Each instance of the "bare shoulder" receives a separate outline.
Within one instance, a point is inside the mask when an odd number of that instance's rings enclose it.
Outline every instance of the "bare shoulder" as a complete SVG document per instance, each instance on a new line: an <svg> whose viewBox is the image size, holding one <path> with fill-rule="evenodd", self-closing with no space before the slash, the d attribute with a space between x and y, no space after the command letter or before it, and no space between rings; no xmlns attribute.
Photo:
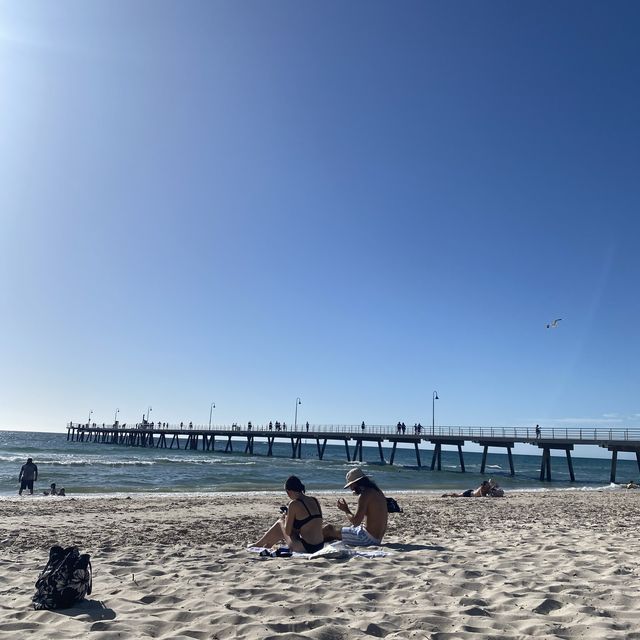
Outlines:
<svg viewBox="0 0 640 640"><path fill-rule="evenodd" d="M386 499L383 493L372 488L367 488L360 496L360 500L367 504L374 504L380 502L385 502L386 504Z"/></svg>

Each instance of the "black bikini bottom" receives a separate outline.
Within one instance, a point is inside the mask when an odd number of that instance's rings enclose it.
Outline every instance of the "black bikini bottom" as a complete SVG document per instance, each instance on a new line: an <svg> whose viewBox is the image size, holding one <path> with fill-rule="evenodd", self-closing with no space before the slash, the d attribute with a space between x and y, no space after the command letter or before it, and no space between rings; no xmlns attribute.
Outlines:
<svg viewBox="0 0 640 640"><path fill-rule="evenodd" d="M307 553L314 553L318 551L324 547L324 542L322 542L315 544L311 544L302 539L299 540L302 544L304 548Z"/></svg>

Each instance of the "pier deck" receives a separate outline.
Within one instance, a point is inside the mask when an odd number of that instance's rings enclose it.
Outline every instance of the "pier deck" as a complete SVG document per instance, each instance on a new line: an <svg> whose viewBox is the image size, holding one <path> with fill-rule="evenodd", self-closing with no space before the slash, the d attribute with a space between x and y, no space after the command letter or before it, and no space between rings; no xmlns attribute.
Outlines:
<svg viewBox="0 0 640 640"><path fill-rule="evenodd" d="M318 458L322 461L327 442L343 443L347 461L363 461L363 444L375 444L381 463L394 464L398 443L414 446L417 467L422 467L419 445L426 443L434 445L430 469L441 470L442 446L452 446L458 449L461 472L465 472L463 448L468 441L483 447L481 473L485 472L489 448L507 449L511 475L516 475L511 451L516 443L532 445L542 450L540 480L551 481L551 450L565 451L571 481L576 481L570 452L577 446L596 445L612 452L610 481L615 483L618 452L634 452L640 472L640 429L543 429L537 438L533 429L516 428L464 427L443 427L399 430L394 426L376 425L363 427L356 425L311 425L292 430L267 428L263 426L246 427L213 425L209 426L174 425L149 423L128 426L124 424L105 425L69 423L67 427L67 440L73 442L88 442L156 448L216 451L216 438L221 444L217 451L232 452L234 443L244 447L244 454L254 455L255 444L266 445L266 456L272 456L274 442L291 442L291 458L302 458L302 440L314 440L316 444ZM387 461L383 445L391 448Z"/></svg>

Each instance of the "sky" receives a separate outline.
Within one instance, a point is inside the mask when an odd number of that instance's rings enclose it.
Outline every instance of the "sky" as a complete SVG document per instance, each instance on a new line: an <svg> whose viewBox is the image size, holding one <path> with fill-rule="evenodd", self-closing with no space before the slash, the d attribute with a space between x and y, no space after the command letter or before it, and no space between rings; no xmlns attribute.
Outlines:
<svg viewBox="0 0 640 640"><path fill-rule="evenodd" d="M69 420L105 422L135 422L152 406L151 420L207 423L212 401L214 423L292 421L299 396L298 420L319 424L426 424L449 425L640 428L640 316L638 243L640 238L640 5L635 2L372 2L79 0L0 2L0 428L62 431ZM562 317L556 329L544 325Z"/></svg>

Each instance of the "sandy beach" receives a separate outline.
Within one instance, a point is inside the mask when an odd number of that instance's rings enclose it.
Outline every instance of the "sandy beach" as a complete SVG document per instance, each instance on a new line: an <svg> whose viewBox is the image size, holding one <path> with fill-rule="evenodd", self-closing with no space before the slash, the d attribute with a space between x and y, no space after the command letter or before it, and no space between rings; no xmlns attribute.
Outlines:
<svg viewBox="0 0 640 640"><path fill-rule="evenodd" d="M637 532L640 528L640 491L513 493L502 499L478 498L462 499L395 493L405 512L390 515L390 527L382 548L390 553L387 557L309 560L302 558L261 558L245 549L275 518L284 495L215 495L195 498L134 496L130 498L1 500L0 506L0 636L8 638L31 636L54 639L171 638L313 638L325 640L373 637L402 638L640 638L640 560L635 552ZM30 600L34 583L52 544L76 545L93 556L94 591L88 600L73 609L59 612L33 611ZM342 522L335 505L336 495L320 495L327 521Z"/></svg>

